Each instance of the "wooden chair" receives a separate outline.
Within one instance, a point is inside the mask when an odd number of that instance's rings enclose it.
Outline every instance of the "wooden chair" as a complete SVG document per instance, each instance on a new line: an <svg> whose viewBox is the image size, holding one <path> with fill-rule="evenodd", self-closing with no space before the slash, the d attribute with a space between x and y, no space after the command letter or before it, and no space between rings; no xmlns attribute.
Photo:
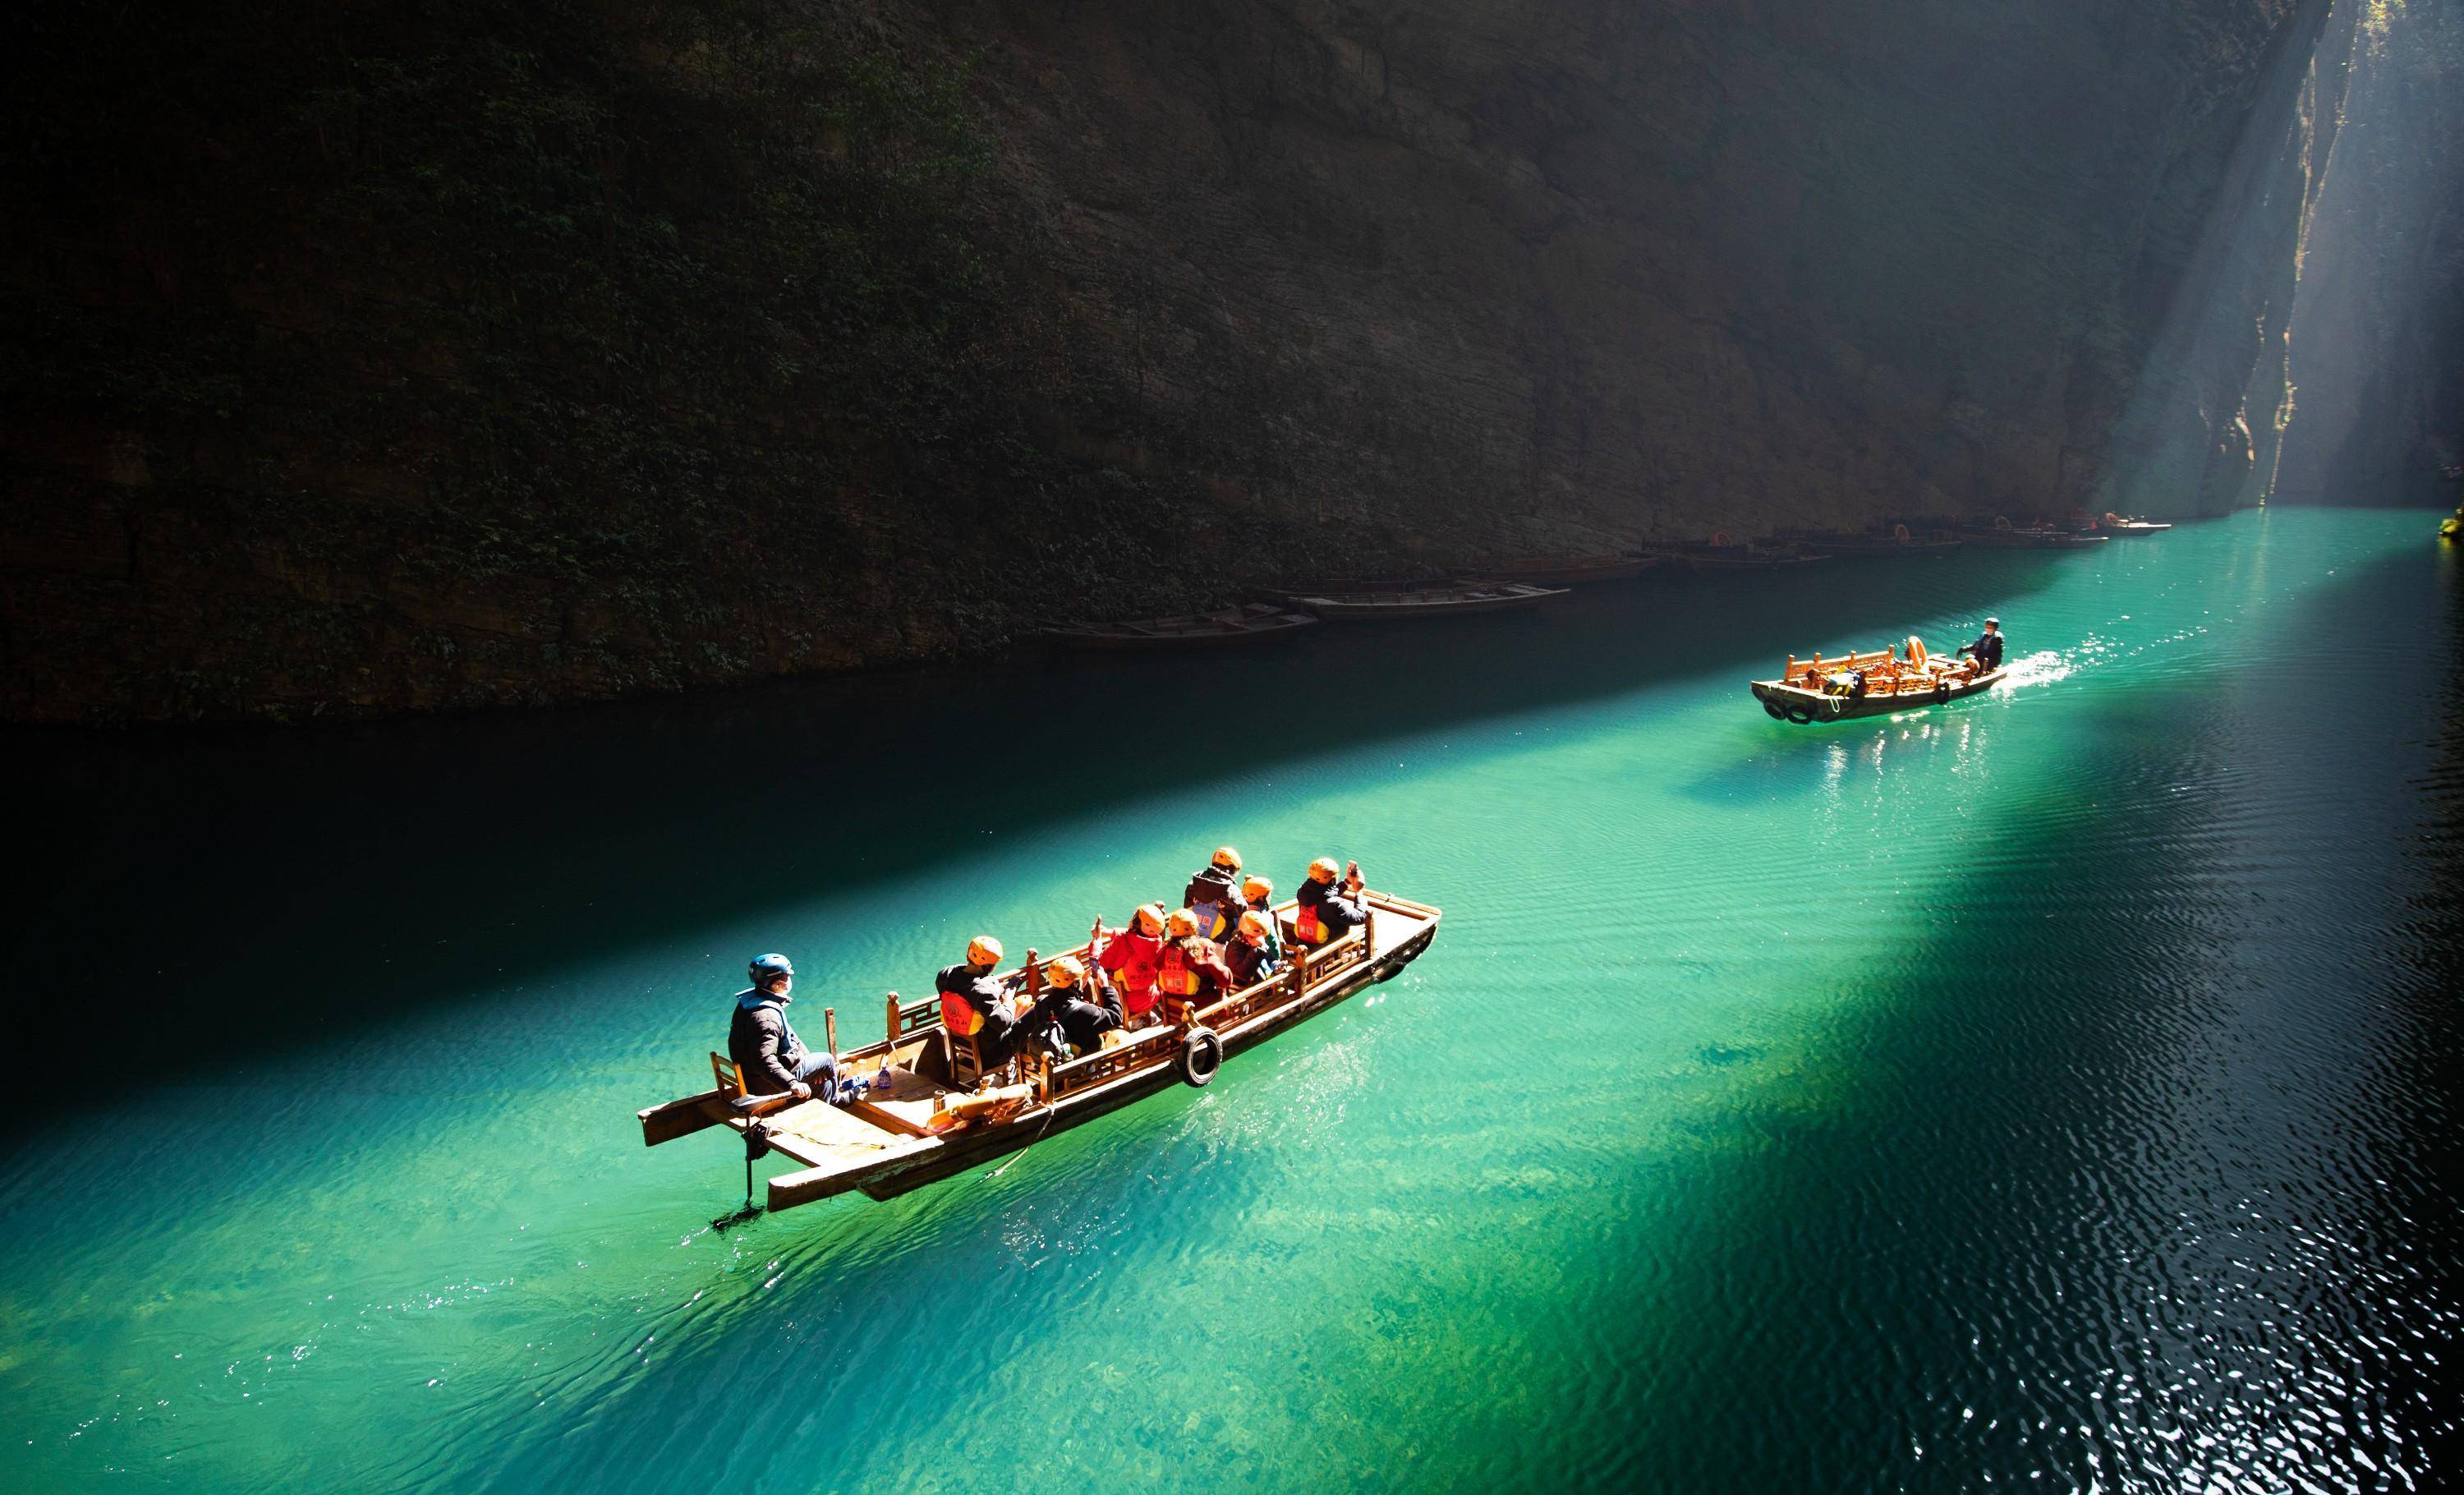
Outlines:
<svg viewBox="0 0 2464 1495"><path fill-rule="evenodd" d="M730 1058L715 1051L711 1051L710 1058L716 1088L722 1098L731 1101L739 1100L747 1094L738 1067Z"/></svg>
<svg viewBox="0 0 2464 1495"><path fill-rule="evenodd" d="M972 1035L962 1036L952 1034L945 1025L940 1030L944 1045L943 1054L945 1070L951 1077L953 1088L972 1090L978 1088L984 1074L978 1040Z"/></svg>

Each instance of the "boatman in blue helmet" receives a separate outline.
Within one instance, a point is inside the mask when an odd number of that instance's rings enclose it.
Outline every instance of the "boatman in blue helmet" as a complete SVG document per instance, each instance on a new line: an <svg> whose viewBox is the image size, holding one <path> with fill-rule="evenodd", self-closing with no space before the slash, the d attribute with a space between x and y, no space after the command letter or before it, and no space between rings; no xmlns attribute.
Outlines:
<svg viewBox="0 0 2464 1495"><path fill-rule="evenodd" d="M829 1053L807 1051L785 1016L794 978L793 966L782 954L763 954L749 964L752 988L737 994L730 1023L729 1051L749 1094L791 1092L801 1100L819 1094L827 1101L837 1098L837 1063Z"/></svg>
<svg viewBox="0 0 2464 1495"><path fill-rule="evenodd" d="M1985 622L1983 634L1972 644L1962 648L1959 652L1964 655L1971 655L1977 662L1980 672L1988 672L2000 667L2003 659L2005 641L1999 630L1998 618L1989 617Z"/></svg>

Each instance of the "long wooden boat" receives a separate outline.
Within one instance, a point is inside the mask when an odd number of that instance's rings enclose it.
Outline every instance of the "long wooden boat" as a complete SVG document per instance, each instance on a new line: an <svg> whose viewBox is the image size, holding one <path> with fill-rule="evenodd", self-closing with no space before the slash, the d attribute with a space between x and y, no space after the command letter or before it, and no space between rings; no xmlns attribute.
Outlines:
<svg viewBox="0 0 2464 1495"><path fill-rule="evenodd" d="M1530 606L1566 594L1568 590L1510 582L1464 581L1428 583L1403 590L1310 593L1292 593L1288 600L1327 622L1386 621L1482 612Z"/></svg>
<svg viewBox="0 0 2464 1495"><path fill-rule="evenodd" d="M1835 557L1903 557L1937 553L1961 546L1962 538L1947 529L1918 531L1902 522L1887 531L1847 532L1804 532L1788 537L1808 553Z"/></svg>
<svg viewBox="0 0 2464 1495"><path fill-rule="evenodd" d="M2013 527L2006 517L1997 517L1991 526L1969 526L1960 532L1969 544L1997 548L2080 549L2105 542L2102 535L2064 531L2043 526Z"/></svg>
<svg viewBox="0 0 2464 1495"><path fill-rule="evenodd" d="M1559 586L1626 579L1644 574L1660 564L1659 556L1614 552L1589 555L1567 554L1526 557L1485 568L1479 574L1482 578L1546 586Z"/></svg>
<svg viewBox="0 0 2464 1495"><path fill-rule="evenodd" d="M886 1073L889 1083L843 1105L781 1096L746 1097L726 1082L733 1067L712 1055L721 1086L637 1112L647 1146L719 1127L745 1138L748 1159L772 1151L802 1166L768 1179L765 1199L774 1212L855 1190L876 1199L890 1198L991 1160L1178 1084L1203 1084L1214 1076L1207 1061L1225 1062L1401 971L1432 943L1441 912L1438 909L1375 890L1363 894L1370 917L1364 926L1314 951L1289 944L1292 960L1283 973L1191 1012L1186 1024L1158 1024L1130 1035L1128 1043L1061 1063L1038 1057L1018 1061L1015 1084L986 1088L962 1085L935 996L911 1005L891 992L885 1002L886 1039L840 1055L841 1072L868 1081ZM951 1116L988 1106L995 1109L951 1127Z"/></svg>
<svg viewBox="0 0 2464 1495"><path fill-rule="evenodd" d="M1287 635L1319 621L1311 615L1272 604L1255 603L1211 613L1117 623L1072 623L1052 625L1041 630L1042 635L1064 647L1115 650L1210 648Z"/></svg>
<svg viewBox="0 0 2464 1495"><path fill-rule="evenodd" d="M1749 690L1770 716L1801 725L1905 712L1947 703L1987 691L2007 676L2007 667L1970 673L1969 667L1944 664L1929 655L1920 639L1907 639L1904 656L1892 648L1828 658L1818 653L1804 661L1791 654L1779 679L1749 681ZM1841 687L1851 677L1862 677L1861 693Z"/></svg>
<svg viewBox="0 0 2464 1495"><path fill-rule="evenodd" d="M1698 573L1745 570L1771 570L1785 566L1817 563L1829 558L1804 550L1792 542L1767 543L1731 541L1724 532L1705 541L1671 542L1645 547L1644 551L1669 561L1688 564Z"/></svg>

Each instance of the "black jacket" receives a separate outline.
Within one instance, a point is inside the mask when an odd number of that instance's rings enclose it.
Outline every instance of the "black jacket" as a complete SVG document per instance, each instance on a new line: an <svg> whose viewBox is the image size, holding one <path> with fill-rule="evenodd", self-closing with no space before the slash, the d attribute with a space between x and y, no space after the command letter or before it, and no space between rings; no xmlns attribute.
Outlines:
<svg viewBox="0 0 2464 1495"><path fill-rule="evenodd" d="M1210 866L1193 876L1184 890L1183 905L1194 910L1210 903L1215 906L1220 919L1234 921L1244 905L1239 890L1241 873ZM1215 929L1201 929L1199 933L1211 938L1215 936Z"/></svg>
<svg viewBox="0 0 2464 1495"><path fill-rule="evenodd" d="M1347 890L1342 884L1323 884L1310 879L1304 881L1295 899L1301 905L1316 907L1327 931L1327 941L1331 942L1366 922L1367 912L1360 896Z"/></svg>
<svg viewBox="0 0 2464 1495"><path fill-rule="evenodd" d="M772 1094L789 1090L796 1082L796 1070L809 1056L785 1016L784 1007L791 999L774 997L754 987L738 994L731 1019L728 1046L748 1094Z"/></svg>
<svg viewBox="0 0 2464 1495"><path fill-rule="evenodd" d="M979 972L974 967L962 963L942 969L935 978L936 993L955 994L962 999L989 1022L997 1024L1001 1022L1001 1001L1015 986L998 979L989 969Z"/></svg>
<svg viewBox="0 0 2464 1495"><path fill-rule="evenodd" d="M1983 667L1989 670L1999 667L2004 651L2004 637L1998 629L1984 634L1963 652L1971 653Z"/></svg>

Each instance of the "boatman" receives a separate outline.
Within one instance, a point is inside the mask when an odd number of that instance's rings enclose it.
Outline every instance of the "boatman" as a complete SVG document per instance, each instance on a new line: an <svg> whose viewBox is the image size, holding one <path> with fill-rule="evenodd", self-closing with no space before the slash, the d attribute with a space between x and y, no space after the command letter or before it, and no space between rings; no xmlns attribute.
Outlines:
<svg viewBox="0 0 2464 1495"><path fill-rule="evenodd" d="M1331 943L1366 922L1367 912L1362 897L1364 881L1355 861L1343 870L1339 887L1337 866L1331 857L1320 857L1310 864L1307 877L1297 894L1294 925L1297 940L1308 947Z"/></svg>
<svg viewBox="0 0 2464 1495"><path fill-rule="evenodd" d="M1017 1015L1010 1008L1009 998L1014 985L998 979L994 974L1004 954L1001 941L990 935L979 935L968 942L964 962L942 969L935 978L944 1026L952 1035L975 1037L983 1067L987 1070L1006 1063L1013 1053L1018 1028Z"/></svg>
<svg viewBox="0 0 2464 1495"><path fill-rule="evenodd" d="M827 1052L808 1052L788 1022L784 1010L789 1003L794 973L791 963L782 954L763 954L749 964L753 987L737 995L730 1024L729 1052L748 1094L775 1094L784 1091L805 1100L818 1092L826 1100L837 1097L837 1062Z"/></svg>
<svg viewBox="0 0 2464 1495"><path fill-rule="evenodd" d="M1227 846L1215 849L1209 867L1196 873L1185 888L1183 903L1198 920L1199 934L1211 939L1221 939L1239 916L1240 900L1234 891L1243 865L1238 850Z"/></svg>
<svg viewBox="0 0 2464 1495"><path fill-rule="evenodd" d="M1971 645L1963 647L1959 651L1962 655L1971 655L1977 662L1981 672L1988 672L2000 667L2004 652L2004 639L1998 628L1998 618L1989 617L1985 622L1983 634Z"/></svg>

